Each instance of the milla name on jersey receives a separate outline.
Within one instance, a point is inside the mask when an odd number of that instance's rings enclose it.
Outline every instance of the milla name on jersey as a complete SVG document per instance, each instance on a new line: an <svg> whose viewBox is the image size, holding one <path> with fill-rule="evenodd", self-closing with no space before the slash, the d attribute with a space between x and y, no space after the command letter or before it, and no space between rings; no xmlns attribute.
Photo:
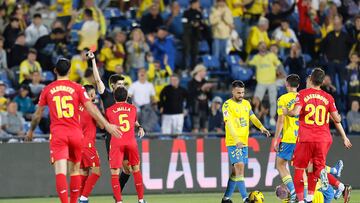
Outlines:
<svg viewBox="0 0 360 203"><path fill-rule="evenodd" d="M52 94L53 94L60 91L65 91L70 93L71 94L72 94L76 91L72 88L67 86L60 85L62 86L57 86L51 89L50 92Z"/></svg>
<svg viewBox="0 0 360 203"><path fill-rule="evenodd" d="M126 107L118 107L117 109L113 110L113 114L114 113L125 111L129 112L132 110L130 108Z"/></svg>
<svg viewBox="0 0 360 203"><path fill-rule="evenodd" d="M311 99L317 99L321 100L326 104L324 105L328 105L329 102L325 97L318 94L309 94L311 95L307 95L304 99L305 102L307 102Z"/></svg>

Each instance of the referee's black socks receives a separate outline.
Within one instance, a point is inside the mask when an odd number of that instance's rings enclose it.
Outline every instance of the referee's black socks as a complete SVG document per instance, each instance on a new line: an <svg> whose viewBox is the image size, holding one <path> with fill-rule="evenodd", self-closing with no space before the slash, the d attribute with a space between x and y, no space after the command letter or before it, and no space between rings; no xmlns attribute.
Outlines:
<svg viewBox="0 0 360 203"><path fill-rule="evenodd" d="M121 188L121 191L123 191L123 189L127 182L130 176L130 174L127 174L122 171L120 175L119 180Z"/></svg>

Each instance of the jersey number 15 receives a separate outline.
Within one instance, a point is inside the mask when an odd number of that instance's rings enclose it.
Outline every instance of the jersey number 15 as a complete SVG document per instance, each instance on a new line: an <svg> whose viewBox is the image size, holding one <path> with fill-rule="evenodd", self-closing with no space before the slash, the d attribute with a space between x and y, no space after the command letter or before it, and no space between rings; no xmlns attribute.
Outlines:
<svg viewBox="0 0 360 203"><path fill-rule="evenodd" d="M53 99L53 101L55 101L58 118L72 118L74 115L74 107L72 103L70 103L68 102L73 100L72 96L61 96L63 97L58 96L54 96Z"/></svg>

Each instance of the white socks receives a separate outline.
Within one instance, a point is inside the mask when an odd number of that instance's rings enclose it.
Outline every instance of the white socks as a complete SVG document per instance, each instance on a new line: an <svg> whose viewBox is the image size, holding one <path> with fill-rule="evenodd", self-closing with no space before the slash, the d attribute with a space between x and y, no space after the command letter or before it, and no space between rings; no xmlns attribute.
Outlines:
<svg viewBox="0 0 360 203"><path fill-rule="evenodd" d="M81 201L85 201L89 199L88 198L83 196L81 196L80 199Z"/></svg>

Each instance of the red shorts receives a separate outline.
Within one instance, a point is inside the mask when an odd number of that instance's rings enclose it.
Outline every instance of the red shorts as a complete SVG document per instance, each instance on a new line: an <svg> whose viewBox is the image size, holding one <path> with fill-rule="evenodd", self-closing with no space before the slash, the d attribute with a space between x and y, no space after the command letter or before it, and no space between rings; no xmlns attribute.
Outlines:
<svg viewBox="0 0 360 203"><path fill-rule="evenodd" d="M83 135L81 134L73 134L69 135L59 134L50 134L50 156L52 165L55 161L57 161L63 159L69 160L70 161L76 163L80 162L81 160L82 143Z"/></svg>
<svg viewBox="0 0 360 203"><path fill-rule="evenodd" d="M329 150L332 143L330 142L298 142L296 145L294 153L293 162L294 167L299 168L307 168L310 162L310 160L313 164L315 174L319 174L321 169L325 168L327 154Z"/></svg>
<svg viewBox="0 0 360 203"><path fill-rule="evenodd" d="M95 167L99 167L100 165L100 159L97 150L94 146L90 147L84 147L82 150L82 156L80 168L85 169L83 168Z"/></svg>
<svg viewBox="0 0 360 203"><path fill-rule="evenodd" d="M109 160L110 168L122 168L122 163L124 159L124 157L127 157L128 159L130 167L131 166L139 165L140 161L139 155L138 148L137 144L127 144L125 145L121 145L111 146L110 144Z"/></svg>

